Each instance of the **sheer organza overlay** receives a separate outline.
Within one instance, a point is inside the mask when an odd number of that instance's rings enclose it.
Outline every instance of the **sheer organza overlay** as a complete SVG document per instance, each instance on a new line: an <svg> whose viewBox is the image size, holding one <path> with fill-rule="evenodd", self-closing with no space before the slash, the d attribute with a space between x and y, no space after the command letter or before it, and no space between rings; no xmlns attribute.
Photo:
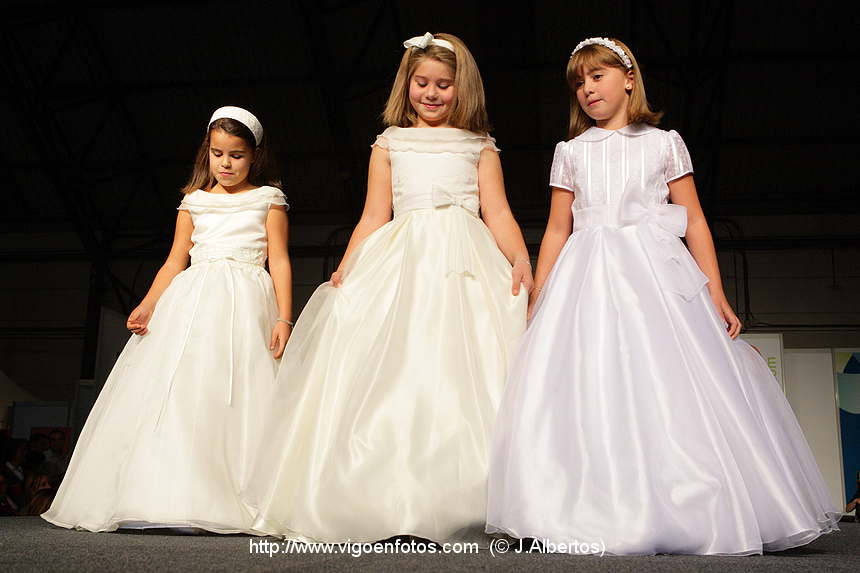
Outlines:
<svg viewBox="0 0 860 573"><path fill-rule="evenodd" d="M686 208L668 203L668 183L693 169L685 146L679 135L640 124L613 131L592 128L576 139L557 145L550 185L575 192L573 207L574 230L553 267L513 363L496 427L489 482L488 531L549 540L556 545L588 547L614 554L690 553L747 555L797 546L835 529L839 515L790 407L762 357L744 341L730 339L705 287L707 280L680 239L686 231Z"/></svg>

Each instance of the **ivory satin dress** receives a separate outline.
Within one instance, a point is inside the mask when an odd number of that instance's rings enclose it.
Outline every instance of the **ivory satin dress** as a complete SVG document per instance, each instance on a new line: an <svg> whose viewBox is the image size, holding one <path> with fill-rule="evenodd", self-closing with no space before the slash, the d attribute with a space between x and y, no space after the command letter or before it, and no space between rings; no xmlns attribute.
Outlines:
<svg viewBox="0 0 860 573"><path fill-rule="evenodd" d="M326 542L371 541L409 534L441 542L483 536L490 437L504 385L509 360L525 325L527 292L511 295L511 266L481 218L477 171L480 154L486 148L497 150L491 138L455 128L406 128L390 127L375 142L390 153L394 218L366 238L347 261L340 288L323 283L310 299L299 318L284 355L278 377L279 391L268 416L265 449L254 472L256 483L248 497L259 506L256 530L297 540Z"/></svg>
<svg viewBox="0 0 860 573"><path fill-rule="evenodd" d="M189 211L194 225L190 266L175 277L159 299L144 336L132 335L116 362L82 430L66 474L50 509L41 517L58 526L96 531L111 531L118 528L195 527L222 533L254 532L251 528L254 512L239 496L249 481L253 455L265 437L259 417L273 397L278 363L267 347L278 314L272 279L263 266L267 258L266 219L271 205L287 206L283 193L274 187L262 187L233 195L209 193L201 190L186 195L178 208Z"/></svg>

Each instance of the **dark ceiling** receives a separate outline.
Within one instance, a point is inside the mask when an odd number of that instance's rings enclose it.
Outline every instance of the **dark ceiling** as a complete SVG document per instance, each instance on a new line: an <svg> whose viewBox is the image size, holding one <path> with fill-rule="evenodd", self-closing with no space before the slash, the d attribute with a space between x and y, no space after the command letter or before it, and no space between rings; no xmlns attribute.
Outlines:
<svg viewBox="0 0 860 573"><path fill-rule="evenodd" d="M78 231L83 250L103 249L117 238L133 237L162 247L171 230L179 192L212 109L227 104L249 107L260 117L282 165L293 225L354 222L362 206L369 146L383 126L378 119L406 38L429 31L454 33L464 39L480 63L514 212L524 225L541 225L546 214L548 169L554 144L566 134L567 96L563 73L570 50L584 36L613 35L629 43L645 72L650 101L665 113L664 127L678 129L692 150L702 202L710 215L777 213L857 213L858 95L856 74L858 15L823 3L601 1L597 2L399 2L373 0L344 2L174 2L98 3L16 2L5 9L2 36L5 117L2 152L8 175L0 180L4 232Z"/></svg>

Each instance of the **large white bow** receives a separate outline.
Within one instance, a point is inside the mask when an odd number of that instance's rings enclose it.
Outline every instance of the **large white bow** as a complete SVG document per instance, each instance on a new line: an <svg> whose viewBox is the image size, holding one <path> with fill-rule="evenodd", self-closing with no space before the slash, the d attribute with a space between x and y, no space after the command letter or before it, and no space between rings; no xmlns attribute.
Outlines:
<svg viewBox="0 0 860 573"><path fill-rule="evenodd" d="M451 51L455 51L452 43L446 40L434 38L432 33L427 32L422 36L417 36L407 40L402 44L406 48L416 48L425 49L431 44L443 47Z"/></svg>
<svg viewBox="0 0 860 573"><path fill-rule="evenodd" d="M453 192L442 186L434 183L431 187L433 207L437 208L450 205L460 207L468 211L477 216L480 206L479 199L476 193L458 192Z"/></svg>
<svg viewBox="0 0 860 573"><path fill-rule="evenodd" d="M679 238L685 236L687 224L687 209L681 205L662 203L646 204L642 196L644 192L628 182L621 200L619 219L622 226L633 225L639 228L643 246L658 280L663 288L678 294L688 301L695 297L708 281L685 246Z"/></svg>
<svg viewBox="0 0 860 573"><path fill-rule="evenodd" d="M470 218L461 212L451 214L449 233L447 237L445 274L454 273L466 275L474 275L474 263L471 251L471 237L469 231ZM480 207L480 203L477 193L471 193L463 191L452 191L445 185L433 183L431 188L433 208L448 207L458 207L466 211L473 217L477 217Z"/></svg>
<svg viewBox="0 0 860 573"><path fill-rule="evenodd" d="M622 225L635 224L642 221L646 221L653 224L677 237L685 237L687 221L687 210L683 205L657 203L647 204L642 200L641 193L636 193L628 189L622 198L619 218Z"/></svg>

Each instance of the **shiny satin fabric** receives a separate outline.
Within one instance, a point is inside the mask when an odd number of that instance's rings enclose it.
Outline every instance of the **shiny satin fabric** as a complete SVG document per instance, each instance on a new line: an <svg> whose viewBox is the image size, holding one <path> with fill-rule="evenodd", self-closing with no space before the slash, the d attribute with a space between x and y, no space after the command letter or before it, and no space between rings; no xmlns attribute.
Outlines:
<svg viewBox="0 0 860 573"><path fill-rule="evenodd" d="M271 279L261 264L266 260L265 219L271 204L286 205L281 191L273 188L261 188L236 195L213 195L200 191L186 196L179 208L189 210L194 223L192 265L175 277L158 302L145 336L132 336L118 358L82 430L65 477L50 510L41 516L57 526L107 532L122 527L187 526L223 533L254 532L251 528L253 513L238 495L249 479L254 453L261 439L259 413L268 406L274 391L278 363L267 349L278 308Z"/></svg>
<svg viewBox="0 0 860 573"><path fill-rule="evenodd" d="M581 216L574 202L575 229L553 267L513 363L496 427L490 473L487 531L540 539L622 555L666 553L743 555L780 550L806 543L837 528L840 512L834 507L819 470L790 407L764 360L746 342L731 339L709 296L702 273L678 237L686 223L686 215L666 204L667 189L641 189L635 176L625 191L590 197L586 174L573 172L562 176L589 207L607 211L601 216ZM569 150L573 140L562 153L603 153L599 147ZM614 181L630 166L615 166Z"/></svg>
<svg viewBox="0 0 860 573"><path fill-rule="evenodd" d="M447 180L473 172L485 140L467 132L431 129L389 130L384 134L396 182L394 219L370 235L353 254L344 271L344 283L337 289L326 283L319 287L302 311L281 362L278 378L279 389L266 420L267 434L247 498L260 509L254 527L262 532L304 541L372 541L408 534L439 541L483 538L489 441L511 354L525 326L526 293L511 295L511 267L470 205L477 207L477 186L449 187L440 193L427 177Z"/></svg>

